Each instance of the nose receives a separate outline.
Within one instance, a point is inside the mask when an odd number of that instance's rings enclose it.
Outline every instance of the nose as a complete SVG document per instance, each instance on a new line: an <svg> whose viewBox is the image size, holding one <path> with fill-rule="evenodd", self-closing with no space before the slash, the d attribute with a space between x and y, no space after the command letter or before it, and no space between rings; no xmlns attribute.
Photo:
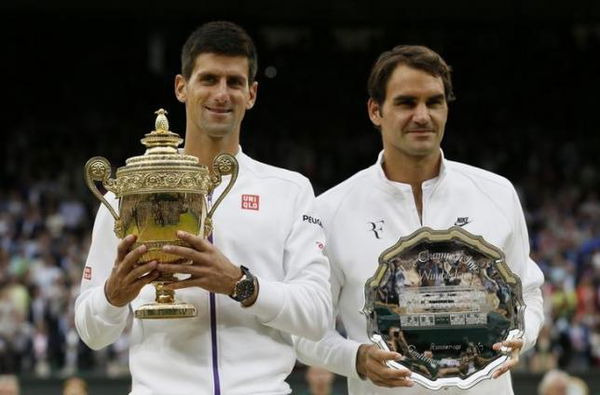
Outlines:
<svg viewBox="0 0 600 395"><path fill-rule="evenodd" d="M218 103L222 104L227 102L229 95L228 89L227 82L225 78L223 78L219 80L219 82L215 87L215 94L214 98Z"/></svg>
<svg viewBox="0 0 600 395"><path fill-rule="evenodd" d="M425 125L429 123L430 117L429 110L426 104L424 103L419 103L415 108L413 116L413 121L417 124L421 125Z"/></svg>

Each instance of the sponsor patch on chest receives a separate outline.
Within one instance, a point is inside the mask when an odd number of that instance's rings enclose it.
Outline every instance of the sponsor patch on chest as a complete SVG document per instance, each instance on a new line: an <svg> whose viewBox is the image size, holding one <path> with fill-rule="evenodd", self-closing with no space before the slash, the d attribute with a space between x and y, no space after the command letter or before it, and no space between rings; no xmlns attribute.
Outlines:
<svg viewBox="0 0 600 395"><path fill-rule="evenodd" d="M303 222L306 222L320 226L321 228L323 227L322 223L320 219L309 215L304 214L303 217Z"/></svg>
<svg viewBox="0 0 600 395"><path fill-rule="evenodd" d="M247 210L254 210L258 211L259 209L260 196L259 195L247 194L243 194L241 197L241 208Z"/></svg>

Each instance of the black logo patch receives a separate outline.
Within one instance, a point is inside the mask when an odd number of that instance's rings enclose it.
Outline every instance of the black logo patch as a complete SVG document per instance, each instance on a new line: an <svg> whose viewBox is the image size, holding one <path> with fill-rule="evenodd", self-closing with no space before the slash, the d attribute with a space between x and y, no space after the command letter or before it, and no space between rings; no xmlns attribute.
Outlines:
<svg viewBox="0 0 600 395"><path fill-rule="evenodd" d="M303 221L306 222L320 226L322 229L323 227L321 220L318 218L313 217L308 215L303 215Z"/></svg>
<svg viewBox="0 0 600 395"><path fill-rule="evenodd" d="M378 220L380 221L375 221L373 222L369 221L368 223L370 227L369 231L372 231L377 239L381 239L381 235L383 231L384 220Z"/></svg>
<svg viewBox="0 0 600 395"><path fill-rule="evenodd" d="M470 223L471 222L473 222L468 218L470 217L457 217L457 220L455 221L454 226L459 226L461 227Z"/></svg>

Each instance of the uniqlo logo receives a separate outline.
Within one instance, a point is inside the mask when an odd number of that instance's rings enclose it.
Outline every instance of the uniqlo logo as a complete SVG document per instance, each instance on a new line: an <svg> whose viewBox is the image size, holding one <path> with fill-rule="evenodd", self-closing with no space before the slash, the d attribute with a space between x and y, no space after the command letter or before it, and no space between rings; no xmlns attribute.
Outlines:
<svg viewBox="0 0 600 395"><path fill-rule="evenodd" d="M242 210L243 209L250 210L259 210L259 195L242 194L241 205Z"/></svg>
<svg viewBox="0 0 600 395"><path fill-rule="evenodd" d="M92 268L88 266L87 265L84 269L83 274L83 278L87 280L91 280L92 276Z"/></svg>

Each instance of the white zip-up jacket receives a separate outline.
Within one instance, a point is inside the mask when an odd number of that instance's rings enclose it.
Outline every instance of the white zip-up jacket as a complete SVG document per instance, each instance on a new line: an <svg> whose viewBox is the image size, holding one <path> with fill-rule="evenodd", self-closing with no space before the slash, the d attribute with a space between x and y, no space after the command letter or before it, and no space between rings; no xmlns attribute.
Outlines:
<svg viewBox="0 0 600 395"><path fill-rule="evenodd" d="M170 320L151 320L133 319L130 341L130 369L132 377L132 395L153 394L283 394L291 392L285 380L292 370L296 359L290 334L300 335L316 340L320 339L329 327L332 314L328 261L322 252L324 237L320 223L314 213L314 193L308 180L300 174L259 163L240 151L236 157L240 166L239 176L233 188L215 211L213 242L234 264L247 266L259 280L259 294L255 303L246 309L226 295L216 295L199 288L176 290L176 299L196 305L198 317ZM76 302L75 323L82 340L93 349L101 349L117 340L138 306L155 300L154 286L146 285L135 300L125 307L115 307L108 303L103 288L114 264L118 241L113 231L113 218L105 207L101 206L96 218L80 294ZM221 194L228 181L227 176L212 194L215 198ZM109 199L115 208L118 204L113 194Z"/></svg>
<svg viewBox="0 0 600 395"><path fill-rule="evenodd" d="M542 297L540 287L543 282L543 275L535 262L529 258L529 239L523 213L516 191L507 179L487 171L463 164L443 159L438 177L422 183L422 222L419 217L410 185L387 180L382 168L382 153L376 164L360 172L317 198L317 205L323 224L327 240L326 253L329 257L332 270L331 282L334 308L339 315L349 338L344 338L333 329L319 342L294 337L299 359L306 364L323 366L331 371L348 377L349 393L358 395L375 394L428 394L432 392L417 384L411 388L388 389L376 386L370 380L361 380L356 371L356 356L360 344L371 343L367 335L366 318L360 312L364 304L364 287L366 280L375 273L381 252L396 243L400 237L406 236L423 226L441 230L457 225L502 249L513 272L521 278L526 307L525 320L524 350L533 346L543 323ZM509 373L494 380L484 380L468 391L462 391L455 387L442 391L444 395L457 394L513 394Z"/></svg>

